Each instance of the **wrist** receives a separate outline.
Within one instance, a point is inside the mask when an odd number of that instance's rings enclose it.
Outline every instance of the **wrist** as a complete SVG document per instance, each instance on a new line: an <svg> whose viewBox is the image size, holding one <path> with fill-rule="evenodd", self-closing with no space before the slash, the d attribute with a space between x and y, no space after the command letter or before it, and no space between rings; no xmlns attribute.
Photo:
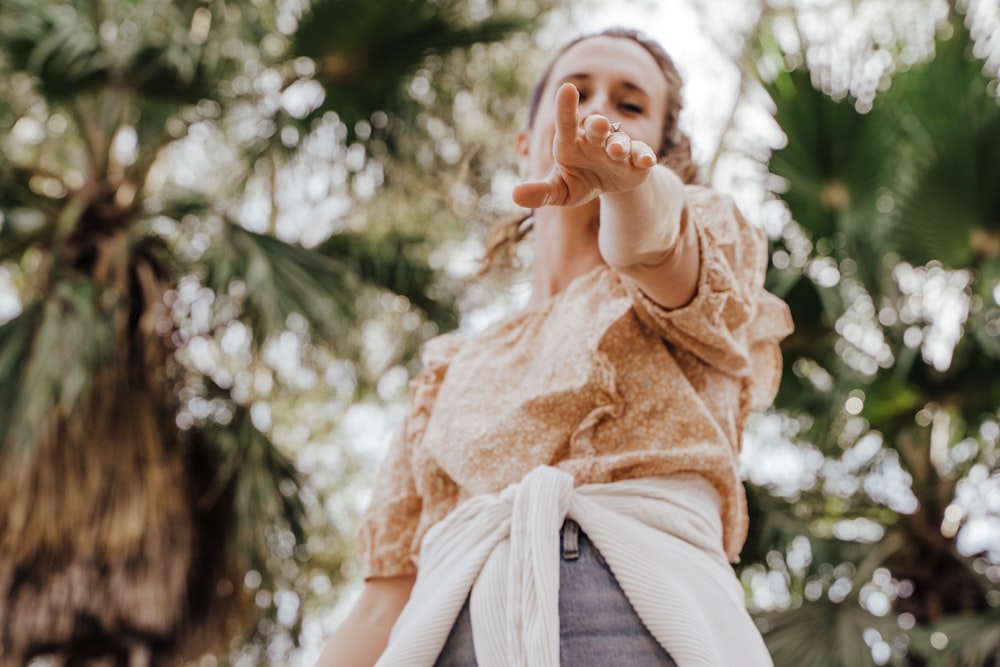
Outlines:
<svg viewBox="0 0 1000 667"><path fill-rule="evenodd" d="M609 265L618 268L637 265L656 266L663 264L676 252L687 215L684 185L673 171L663 165L656 165L643 184L626 192L602 194L601 201L600 247L605 260Z"/></svg>
<svg viewBox="0 0 1000 667"><path fill-rule="evenodd" d="M686 201L682 206L679 218L676 225L672 227L673 234L669 240L664 242L661 250L654 252L649 252L642 256L637 256L634 265L652 268L664 266L675 258L688 244L689 216Z"/></svg>

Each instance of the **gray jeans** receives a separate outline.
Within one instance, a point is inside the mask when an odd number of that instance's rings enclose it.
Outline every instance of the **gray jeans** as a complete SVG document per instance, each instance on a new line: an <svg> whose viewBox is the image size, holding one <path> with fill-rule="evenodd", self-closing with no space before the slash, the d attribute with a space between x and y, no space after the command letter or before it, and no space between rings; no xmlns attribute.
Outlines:
<svg viewBox="0 0 1000 667"><path fill-rule="evenodd" d="M567 519L561 530L561 551L559 597L560 635L560 664L576 667L607 666L676 667L676 663L646 629L599 552L574 521ZM436 662L434 667L476 667L471 626L470 607L467 599Z"/></svg>

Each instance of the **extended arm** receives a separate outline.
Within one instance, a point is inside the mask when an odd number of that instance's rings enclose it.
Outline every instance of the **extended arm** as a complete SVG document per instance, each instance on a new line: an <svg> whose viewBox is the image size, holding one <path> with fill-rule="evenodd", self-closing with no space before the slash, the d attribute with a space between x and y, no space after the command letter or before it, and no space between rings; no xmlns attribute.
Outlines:
<svg viewBox="0 0 1000 667"><path fill-rule="evenodd" d="M598 113L587 117L581 126L579 119L579 94L574 85L566 83L557 90L555 133L553 144L554 167L544 180L520 184L514 191L515 202L530 209L548 206L578 206L599 196L601 205L599 241L602 256L607 263L633 278L647 295L664 307L675 308L688 303L696 292L700 263L695 231L684 223L685 200L683 183L671 169L656 163L655 153L646 143L631 139L624 134L609 135L611 122Z"/></svg>
<svg viewBox="0 0 1000 667"><path fill-rule="evenodd" d="M691 224L686 223L684 186L679 177L666 166L656 165L643 183L630 191L601 194L601 223L599 233L601 253L607 263L634 279L644 293L664 308L677 308L689 303L696 293L700 267L700 258L696 233Z"/></svg>
<svg viewBox="0 0 1000 667"><path fill-rule="evenodd" d="M372 579L367 582L360 597L345 620L328 639L316 667L372 667L384 651L392 628L409 598L415 579L412 575L388 578Z"/></svg>

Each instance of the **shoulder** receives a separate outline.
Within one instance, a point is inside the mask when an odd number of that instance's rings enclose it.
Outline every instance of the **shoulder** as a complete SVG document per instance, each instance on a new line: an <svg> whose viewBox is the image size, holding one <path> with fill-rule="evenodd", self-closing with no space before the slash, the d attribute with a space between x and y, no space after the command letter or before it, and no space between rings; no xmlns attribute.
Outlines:
<svg viewBox="0 0 1000 667"><path fill-rule="evenodd" d="M732 196L703 186L687 186L685 191L686 199L686 213L698 235L703 259L710 265L715 260L725 260L738 272L748 270L755 275L763 271L766 265L767 237L762 229L748 222Z"/></svg>
<svg viewBox="0 0 1000 667"><path fill-rule="evenodd" d="M421 365L425 371L445 367L449 364L451 360L465 342L465 338L457 332L451 332L431 338L423 344L420 355Z"/></svg>
<svg viewBox="0 0 1000 667"><path fill-rule="evenodd" d="M685 187L685 192L687 213L699 229L709 230L715 237L724 237L728 234L744 233L748 231L752 234L762 234L761 230L749 224L731 195L703 186L690 186Z"/></svg>
<svg viewBox="0 0 1000 667"><path fill-rule="evenodd" d="M689 208L705 213L727 213L736 207L735 202L732 196L704 185L689 185L684 186L684 192Z"/></svg>
<svg viewBox="0 0 1000 667"><path fill-rule="evenodd" d="M411 402L418 410L422 408L429 409L435 401L440 385L448 371L453 358L464 342L464 338L456 333L452 332L434 337L426 341L423 345L420 353L421 369L413 378L410 383L411 395Z"/></svg>

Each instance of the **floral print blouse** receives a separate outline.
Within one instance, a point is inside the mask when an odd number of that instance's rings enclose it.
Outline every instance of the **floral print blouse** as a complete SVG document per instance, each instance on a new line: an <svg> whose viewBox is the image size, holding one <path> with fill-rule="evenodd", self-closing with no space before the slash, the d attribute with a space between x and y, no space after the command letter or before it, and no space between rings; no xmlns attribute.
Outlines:
<svg viewBox="0 0 1000 667"><path fill-rule="evenodd" d="M730 198L703 187L687 186L685 214L697 233L702 262L696 296L686 306L668 311L651 300L629 278L604 265L580 277L543 305L510 315L468 339L452 332L426 342L422 355L423 369L412 382L409 413L378 474L373 497L358 533L365 578L396 576L415 573L421 537L463 500L476 495L497 493L539 465L551 465L574 475L576 485L682 473L699 473L711 483L720 497L726 555L735 562L747 535L746 495L737 471L742 424L749 411L766 408L775 396L781 372L780 340L792 332L788 305L762 288L768 259L765 234L746 222Z"/></svg>

